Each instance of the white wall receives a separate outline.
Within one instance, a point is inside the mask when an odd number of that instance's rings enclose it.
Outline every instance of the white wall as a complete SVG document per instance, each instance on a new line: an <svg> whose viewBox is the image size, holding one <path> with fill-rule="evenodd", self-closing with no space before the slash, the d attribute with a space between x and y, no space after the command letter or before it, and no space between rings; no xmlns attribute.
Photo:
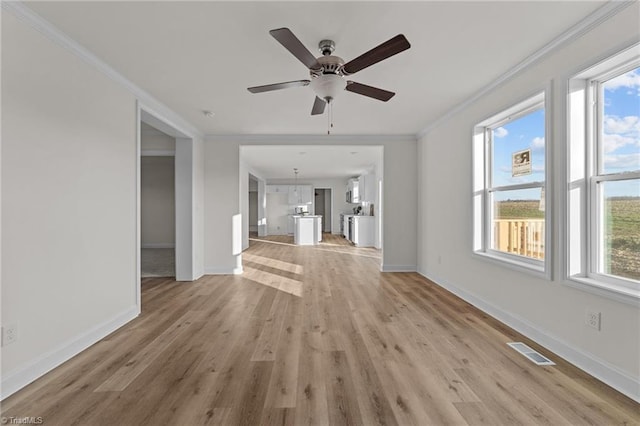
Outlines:
<svg viewBox="0 0 640 426"><path fill-rule="evenodd" d="M175 247L175 172L174 157L170 156L141 157L141 191L140 195L141 217L141 241L142 247Z"/></svg>
<svg viewBox="0 0 640 426"><path fill-rule="evenodd" d="M288 200L288 194L274 193L267 193L266 198L266 207L267 229L268 235L288 235L288 223L290 210Z"/></svg>
<svg viewBox="0 0 640 426"><path fill-rule="evenodd" d="M242 247L242 229L237 233L232 232L232 218L240 213L240 191L241 180L239 151L240 145L345 145L381 145L384 150L384 175L385 201L383 268L387 271L416 270L417 224L417 141L412 137L374 136L364 137L290 137L221 136L207 138L205 145L205 209L207 213L205 219L205 270L209 273L231 273L241 271L241 255L235 251L237 236ZM340 228L334 213L333 223L334 231Z"/></svg>
<svg viewBox="0 0 640 426"><path fill-rule="evenodd" d="M193 258L192 256L194 280L202 277L205 273L204 267L205 251L205 151L205 146L202 138L198 136L194 136L192 140L193 158L193 185L192 190L194 195L193 202Z"/></svg>
<svg viewBox="0 0 640 426"><path fill-rule="evenodd" d="M564 278L563 245L559 237L547 244L554 268L554 280L550 281L517 271L472 255L472 179L471 138L473 125L523 99L552 82L554 106L550 122L553 138L546 145L554 159L554 169L547 172L556 189L554 197L546 202L551 205L556 218L553 228L555 237L565 235L561 214L565 193L564 166L566 135L563 105L566 97L566 80L571 74L638 38L638 2L595 29L516 76L447 121L441 123L419 141L420 197L419 271L441 285L449 288L600 378L630 394L640 395L637 384L640 376L640 311L637 304L627 304L571 287ZM602 331L587 328L584 321L587 306L602 312ZM387 201L394 194L386 190Z"/></svg>
<svg viewBox="0 0 640 426"><path fill-rule="evenodd" d="M136 295L136 203L137 119L135 98L113 81L37 31L3 10L2 21L2 325L14 324L18 325L18 341L2 348L2 393L7 395L96 341L138 314Z"/></svg>
<svg viewBox="0 0 640 426"><path fill-rule="evenodd" d="M175 151L175 138L164 133L143 122L141 125L141 150L143 153L148 152L154 153Z"/></svg>
<svg viewBox="0 0 640 426"><path fill-rule="evenodd" d="M204 142L205 163L204 172L204 209L206 213L204 224L204 269L206 274L228 274L241 272L241 249L237 251L238 240L242 245L242 229L234 229L234 217L240 216L240 184L239 161L239 146L235 143L220 143Z"/></svg>

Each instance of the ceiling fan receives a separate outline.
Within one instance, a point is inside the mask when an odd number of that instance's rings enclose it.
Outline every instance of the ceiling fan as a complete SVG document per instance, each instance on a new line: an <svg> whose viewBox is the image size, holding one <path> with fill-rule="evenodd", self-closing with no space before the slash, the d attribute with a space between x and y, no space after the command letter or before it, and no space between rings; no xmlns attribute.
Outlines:
<svg viewBox="0 0 640 426"><path fill-rule="evenodd" d="M292 81L252 87L247 90L252 93L259 93L295 87L310 86L317 95L312 108L311 115L323 114L328 103L331 109L331 103L340 91L345 90L386 102L393 97L396 93L348 80L346 77L410 48L410 45L404 35L400 34L379 45L354 59L345 63L343 59L332 54L335 49L335 43L331 40L323 40L318 43L322 56L316 58L288 28L281 28L268 31L272 36L308 68L310 72L310 79Z"/></svg>

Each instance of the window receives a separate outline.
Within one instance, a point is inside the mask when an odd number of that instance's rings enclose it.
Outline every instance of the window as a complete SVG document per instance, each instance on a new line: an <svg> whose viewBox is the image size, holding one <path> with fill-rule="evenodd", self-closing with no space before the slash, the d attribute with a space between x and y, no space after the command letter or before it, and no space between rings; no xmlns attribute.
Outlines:
<svg viewBox="0 0 640 426"><path fill-rule="evenodd" d="M547 222L545 203L546 169L547 158L545 146L546 135L544 94L541 93L504 111L477 125L474 131L474 252L538 271L546 272Z"/></svg>
<svg viewBox="0 0 640 426"><path fill-rule="evenodd" d="M570 80L569 87L569 214L568 218L569 240L569 277L600 288L637 299L640 295L640 60L637 46L599 64Z"/></svg>

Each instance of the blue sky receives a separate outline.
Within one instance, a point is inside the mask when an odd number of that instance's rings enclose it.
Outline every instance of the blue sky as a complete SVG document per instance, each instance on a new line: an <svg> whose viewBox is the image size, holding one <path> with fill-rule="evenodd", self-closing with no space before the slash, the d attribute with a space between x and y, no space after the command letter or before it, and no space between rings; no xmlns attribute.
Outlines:
<svg viewBox="0 0 640 426"><path fill-rule="evenodd" d="M616 173L627 171L640 170L640 68L636 68L604 83L603 146L603 173ZM545 151L544 130L544 110L540 109L506 124L494 130L494 145L493 186L498 186L539 181L544 180L544 155ZM512 177L512 153L531 148L532 174L526 176ZM640 196L640 181L636 180L610 186L607 192L607 196ZM496 195L498 199L539 199L539 190L526 190Z"/></svg>
<svg viewBox="0 0 640 426"><path fill-rule="evenodd" d="M603 84L604 99L603 126L603 173L616 173L640 170L640 67L609 80ZM640 180L609 184L605 196L640 196Z"/></svg>
<svg viewBox="0 0 640 426"><path fill-rule="evenodd" d="M604 99L604 115L603 138L604 142L603 149L604 160L603 171L607 173L616 173L624 171L640 170L640 67L636 69L603 83Z"/></svg>

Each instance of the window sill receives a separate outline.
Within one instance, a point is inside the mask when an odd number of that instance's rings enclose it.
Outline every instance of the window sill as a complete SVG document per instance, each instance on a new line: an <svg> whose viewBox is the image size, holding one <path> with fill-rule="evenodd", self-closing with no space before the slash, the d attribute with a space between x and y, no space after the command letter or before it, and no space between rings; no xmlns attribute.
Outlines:
<svg viewBox="0 0 640 426"><path fill-rule="evenodd" d="M631 289L620 285L618 285L587 277L577 276L571 276L568 280L564 280L566 285L600 296L635 306L637 306L640 301L640 291Z"/></svg>
<svg viewBox="0 0 640 426"><path fill-rule="evenodd" d="M548 280L551 279L550 274L545 271L544 262L539 262L540 264L531 263L526 261L520 260L515 256L506 255L490 252L478 251L474 251L474 256L487 260L497 265L505 267L520 272L526 273L535 277Z"/></svg>

